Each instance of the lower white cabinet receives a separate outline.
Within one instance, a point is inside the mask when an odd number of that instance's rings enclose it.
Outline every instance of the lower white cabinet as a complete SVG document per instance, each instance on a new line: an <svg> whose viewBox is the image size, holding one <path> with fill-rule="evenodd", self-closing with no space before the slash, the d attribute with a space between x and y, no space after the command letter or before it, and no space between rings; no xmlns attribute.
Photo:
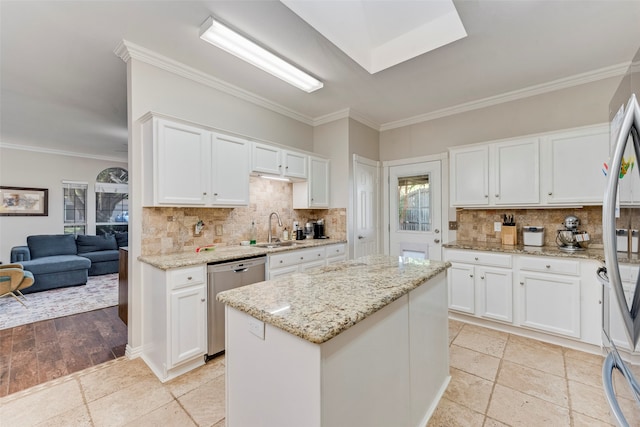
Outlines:
<svg viewBox="0 0 640 427"><path fill-rule="evenodd" d="M321 267L329 264L345 260L346 258L346 244L336 244L334 245L322 246L311 248L287 251L282 253L270 254L267 261L268 269L268 280L292 274L299 272L303 272L313 268Z"/></svg>
<svg viewBox="0 0 640 427"><path fill-rule="evenodd" d="M204 356L207 351L207 312L206 265L201 265L165 270L158 269L143 263L143 310L142 357L159 379L164 382L204 364Z"/></svg>
<svg viewBox="0 0 640 427"><path fill-rule="evenodd" d="M453 266L447 271L449 291L449 309L454 312L509 324L513 326L579 340L589 344L600 345L602 325L601 319L602 299L601 288L596 277L596 271L599 265L597 261L538 256L513 255L467 250L445 249L445 260L450 261ZM616 339L620 336L612 315L612 336Z"/></svg>
<svg viewBox="0 0 640 427"><path fill-rule="evenodd" d="M511 255L478 252L445 250L445 259L452 262L452 267L448 270L449 304L450 309L477 316L511 323L513 319L513 276L511 268L512 259Z"/></svg>

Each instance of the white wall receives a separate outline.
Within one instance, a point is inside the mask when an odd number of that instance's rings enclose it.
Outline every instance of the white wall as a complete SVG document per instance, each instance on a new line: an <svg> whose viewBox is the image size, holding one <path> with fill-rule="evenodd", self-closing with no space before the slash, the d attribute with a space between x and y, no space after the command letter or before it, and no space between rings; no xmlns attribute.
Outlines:
<svg viewBox="0 0 640 427"><path fill-rule="evenodd" d="M442 153L447 151L447 147L494 140L608 122L610 100L621 79L621 77L599 81L468 112L381 132L380 139L380 160L394 160Z"/></svg>
<svg viewBox="0 0 640 427"><path fill-rule="evenodd" d="M97 174L108 167L120 167L128 169L127 164L123 162L100 160L88 158L13 149L0 148L0 185L14 187L45 188L49 190L48 216L0 216L0 261L7 264L10 260L10 247L26 244L26 236L34 234L63 234L63 197L62 184L63 180L88 182L87 219L92 226L88 233L95 232L95 201L94 186Z"/></svg>

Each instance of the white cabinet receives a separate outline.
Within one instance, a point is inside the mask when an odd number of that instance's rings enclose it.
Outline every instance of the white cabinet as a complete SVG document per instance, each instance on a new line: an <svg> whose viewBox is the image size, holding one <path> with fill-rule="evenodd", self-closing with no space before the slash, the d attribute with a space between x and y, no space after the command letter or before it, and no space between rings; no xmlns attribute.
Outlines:
<svg viewBox="0 0 640 427"><path fill-rule="evenodd" d="M513 282L511 265L512 259L511 255L467 251L445 250L445 259L452 261L452 267L447 271L449 294L449 309L481 317L511 323L513 319L513 303L512 296Z"/></svg>
<svg viewBox="0 0 640 427"><path fill-rule="evenodd" d="M299 272L303 272L311 269L342 261L346 259L346 244L335 244L330 245L304 249L294 250L278 253L268 255L268 280Z"/></svg>
<svg viewBox="0 0 640 427"><path fill-rule="evenodd" d="M450 170L451 204L454 206L480 206L489 204L489 145L484 145L450 150Z"/></svg>
<svg viewBox="0 0 640 427"><path fill-rule="evenodd" d="M309 179L305 182L295 182L293 185L293 209L329 208L330 198L329 160L317 157L309 156Z"/></svg>
<svg viewBox="0 0 640 427"><path fill-rule="evenodd" d="M346 244L336 244L334 245L330 245L325 247L326 253L326 264L328 265L346 260Z"/></svg>
<svg viewBox="0 0 640 427"><path fill-rule="evenodd" d="M496 143L476 145L470 147L454 148L450 149L451 166L450 171L450 194L452 206L489 206L532 205L539 203L540 199L539 192L540 185L539 142L537 138L527 138Z"/></svg>
<svg viewBox="0 0 640 427"><path fill-rule="evenodd" d="M572 129L510 140L490 142L450 148L450 195L451 205L457 207L501 207L598 205L602 203L606 179L602 171L609 158L609 125L605 124ZM640 204L640 174L635 171L620 181L620 200L623 205ZM628 150L626 159L632 159L633 153Z"/></svg>
<svg viewBox="0 0 640 427"><path fill-rule="evenodd" d="M551 204L602 204L606 182L606 178L602 172L604 168L603 163L608 162L609 154L609 126L596 126L583 129L554 134L543 138L542 145L543 159L542 168L543 174L542 195L545 202Z"/></svg>
<svg viewBox="0 0 640 427"><path fill-rule="evenodd" d="M144 202L145 206L248 206L249 190L249 141L215 133L199 127L152 116L148 117L143 123L143 154L149 167L145 167L144 176L145 181Z"/></svg>
<svg viewBox="0 0 640 427"><path fill-rule="evenodd" d="M207 348L207 304L206 281L206 265L201 265L165 270L161 270L146 264L142 264L144 281L142 294L143 298L142 357L159 379L164 382L203 364Z"/></svg>
<svg viewBox="0 0 640 427"><path fill-rule="evenodd" d="M308 178L307 168L308 156L302 153L283 149L270 145L257 142L253 144L251 159L251 172L291 178L304 179Z"/></svg>
<svg viewBox="0 0 640 427"><path fill-rule="evenodd" d="M563 260L554 258L534 257L520 257L519 263L520 268L518 300L520 316L519 322L521 326L576 338L581 338L580 324L581 320L581 299L580 262L576 260Z"/></svg>
<svg viewBox="0 0 640 427"><path fill-rule="evenodd" d="M490 169L494 171L495 175L491 192L493 197L493 205L525 205L536 204L540 202L540 183L539 142L537 137L494 144L494 164Z"/></svg>

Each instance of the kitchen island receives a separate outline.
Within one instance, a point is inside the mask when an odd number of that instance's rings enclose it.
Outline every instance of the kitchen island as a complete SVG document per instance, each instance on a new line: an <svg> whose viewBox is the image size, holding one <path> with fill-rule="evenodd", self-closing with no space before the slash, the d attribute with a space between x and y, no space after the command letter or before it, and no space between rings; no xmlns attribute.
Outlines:
<svg viewBox="0 0 640 427"><path fill-rule="evenodd" d="M302 274L297 274L220 293L217 298L226 304L226 346L227 426L416 426L424 426L433 412L449 381L446 271L450 263L376 255L343 262Z"/></svg>

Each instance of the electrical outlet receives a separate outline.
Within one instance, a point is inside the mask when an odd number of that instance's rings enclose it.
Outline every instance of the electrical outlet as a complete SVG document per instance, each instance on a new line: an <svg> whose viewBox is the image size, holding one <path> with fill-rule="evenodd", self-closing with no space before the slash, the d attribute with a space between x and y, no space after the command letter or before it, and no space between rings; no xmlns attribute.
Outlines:
<svg viewBox="0 0 640 427"><path fill-rule="evenodd" d="M494 222L494 231L496 232L500 232L502 228L502 223L500 222Z"/></svg>
<svg viewBox="0 0 640 427"><path fill-rule="evenodd" d="M252 317L250 317L248 323L248 328L250 333L263 340L265 339L265 326L264 322Z"/></svg>
<svg viewBox="0 0 640 427"><path fill-rule="evenodd" d="M215 226L215 235L218 236L222 236L223 234L223 225L219 224Z"/></svg>
<svg viewBox="0 0 640 427"><path fill-rule="evenodd" d="M172 215L168 216L167 217L167 221L169 222L173 222L175 219L176 218Z"/></svg>
<svg viewBox="0 0 640 427"><path fill-rule="evenodd" d="M458 229L458 225L457 221L449 221L449 224L448 229L451 230L456 230Z"/></svg>

